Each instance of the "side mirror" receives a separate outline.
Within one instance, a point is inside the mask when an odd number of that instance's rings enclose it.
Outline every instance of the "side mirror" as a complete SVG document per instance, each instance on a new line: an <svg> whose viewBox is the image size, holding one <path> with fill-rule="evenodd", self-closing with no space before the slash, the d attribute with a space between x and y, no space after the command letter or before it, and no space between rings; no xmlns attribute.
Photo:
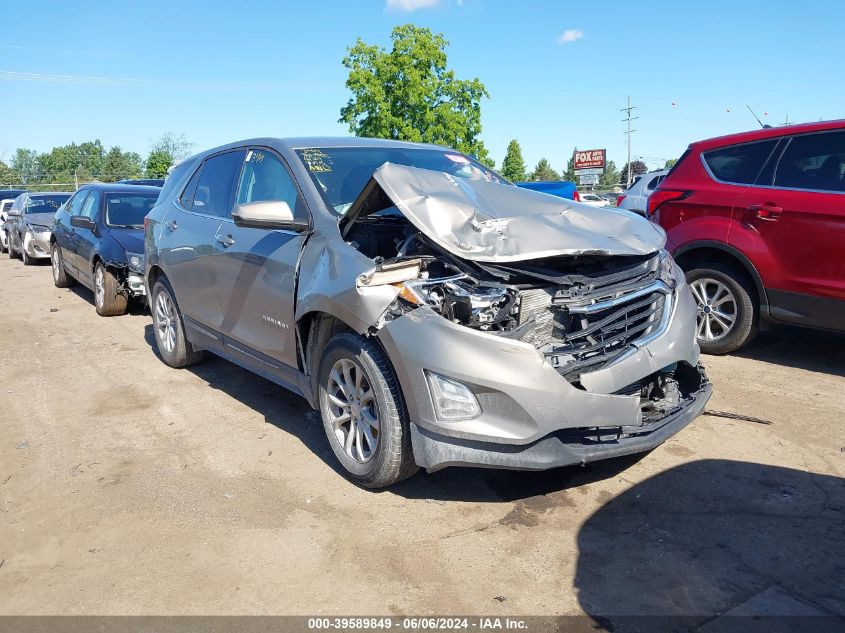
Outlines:
<svg viewBox="0 0 845 633"><path fill-rule="evenodd" d="M7 217L20 217L20 209L10 208L7 212Z"/></svg>
<svg viewBox="0 0 845 633"><path fill-rule="evenodd" d="M287 202L278 200L272 201L261 201L245 203L236 205L232 212L233 220L237 226L271 229L284 229L296 231L305 231L309 229L308 223L296 220Z"/></svg>
<svg viewBox="0 0 845 633"><path fill-rule="evenodd" d="M73 227L82 228L94 231L96 225L91 219L84 216L73 216L70 218L70 222Z"/></svg>

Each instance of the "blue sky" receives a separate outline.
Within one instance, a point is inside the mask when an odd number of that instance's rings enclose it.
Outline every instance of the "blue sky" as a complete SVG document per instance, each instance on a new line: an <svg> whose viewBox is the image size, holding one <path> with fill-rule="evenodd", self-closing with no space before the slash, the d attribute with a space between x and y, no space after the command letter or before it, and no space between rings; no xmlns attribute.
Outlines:
<svg viewBox="0 0 845 633"><path fill-rule="evenodd" d="M356 38L387 46L391 27L408 21L443 33L450 39L449 62L460 78L480 77L492 96L482 104L483 139L499 164L509 139L518 138L530 167L543 155L561 169L574 148L606 148L619 167L626 159L621 109L629 93L637 107L633 151L652 167L680 154L690 141L756 127L744 104L750 104L767 123L845 118L845 65L842 60L841 32L845 19L843 0L694 2L628 1L362 0L303 2L243 0L239 3L185 0L131 2L47 2L31 0L4 5L4 36L0 48L0 158L9 159L17 146L48 151L52 146L95 139L146 155L151 140L168 131L185 134L198 150L234 140L257 136L326 135L349 133L337 120L348 97L341 58Z"/></svg>

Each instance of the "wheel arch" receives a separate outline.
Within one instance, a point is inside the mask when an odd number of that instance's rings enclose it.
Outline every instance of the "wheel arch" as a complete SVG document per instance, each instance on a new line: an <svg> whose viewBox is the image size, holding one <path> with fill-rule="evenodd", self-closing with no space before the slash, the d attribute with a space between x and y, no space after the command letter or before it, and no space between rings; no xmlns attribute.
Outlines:
<svg viewBox="0 0 845 633"><path fill-rule="evenodd" d="M761 276L754 265L743 253L727 244L718 241L702 240L683 245L674 252L674 258L682 269L687 270L697 265L709 263L725 263L736 267L747 275L754 285L756 292L761 315L768 315L769 304Z"/></svg>

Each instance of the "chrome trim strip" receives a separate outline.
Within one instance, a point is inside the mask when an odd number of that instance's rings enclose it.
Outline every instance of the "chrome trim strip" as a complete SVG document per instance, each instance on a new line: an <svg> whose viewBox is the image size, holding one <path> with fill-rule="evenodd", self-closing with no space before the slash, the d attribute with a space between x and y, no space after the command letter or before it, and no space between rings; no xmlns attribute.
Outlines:
<svg viewBox="0 0 845 633"><path fill-rule="evenodd" d="M567 307L570 313L588 314L614 307L638 298L646 296L655 292L660 292L667 295L671 295L672 291L663 281L655 281L650 285L633 292L622 295L616 298L597 303L580 306L569 306L564 302L560 301L556 302L552 301L552 306L560 306Z"/></svg>

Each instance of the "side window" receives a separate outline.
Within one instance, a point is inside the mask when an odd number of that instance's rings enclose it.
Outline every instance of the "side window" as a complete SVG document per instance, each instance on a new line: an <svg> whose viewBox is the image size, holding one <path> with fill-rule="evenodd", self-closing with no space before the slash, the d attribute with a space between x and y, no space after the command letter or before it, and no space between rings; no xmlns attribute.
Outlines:
<svg viewBox="0 0 845 633"><path fill-rule="evenodd" d="M838 192L845 192L845 132L831 132L796 136L791 139L778 164L775 173L774 186L778 187L807 189Z"/></svg>
<svg viewBox="0 0 845 633"><path fill-rule="evenodd" d="M96 220L99 206L100 195L98 191L94 191L92 190L86 198L84 204L83 204L79 214L92 220Z"/></svg>
<svg viewBox="0 0 845 633"><path fill-rule="evenodd" d="M81 211L85 201L89 193L87 190L83 190L73 196L68 207L68 212L70 216L76 216L81 215L82 211Z"/></svg>
<svg viewBox="0 0 845 633"><path fill-rule="evenodd" d="M725 182L739 184L753 184L773 149L777 143L777 139L743 144L705 152L703 156L707 165L717 179Z"/></svg>
<svg viewBox="0 0 845 633"><path fill-rule="evenodd" d="M191 209L196 212L223 218L230 216L232 195L236 177L240 171L244 156L244 151L240 150L213 156L205 161L200 172L193 198Z"/></svg>
<svg viewBox="0 0 845 633"><path fill-rule="evenodd" d="M202 163L196 170L188 182L179 198L179 204L185 209L189 210L192 208L194 195L196 191L197 185L202 167Z"/></svg>
<svg viewBox="0 0 845 633"><path fill-rule="evenodd" d="M662 176L658 176L654 178L648 183L648 184L646 188L649 190L653 190L657 188L663 178Z"/></svg>
<svg viewBox="0 0 845 633"><path fill-rule="evenodd" d="M285 201L297 219L304 219L306 213L293 180L283 162L271 152L261 149L252 149L247 152L238 188L237 204L262 201Z"/></svg>

